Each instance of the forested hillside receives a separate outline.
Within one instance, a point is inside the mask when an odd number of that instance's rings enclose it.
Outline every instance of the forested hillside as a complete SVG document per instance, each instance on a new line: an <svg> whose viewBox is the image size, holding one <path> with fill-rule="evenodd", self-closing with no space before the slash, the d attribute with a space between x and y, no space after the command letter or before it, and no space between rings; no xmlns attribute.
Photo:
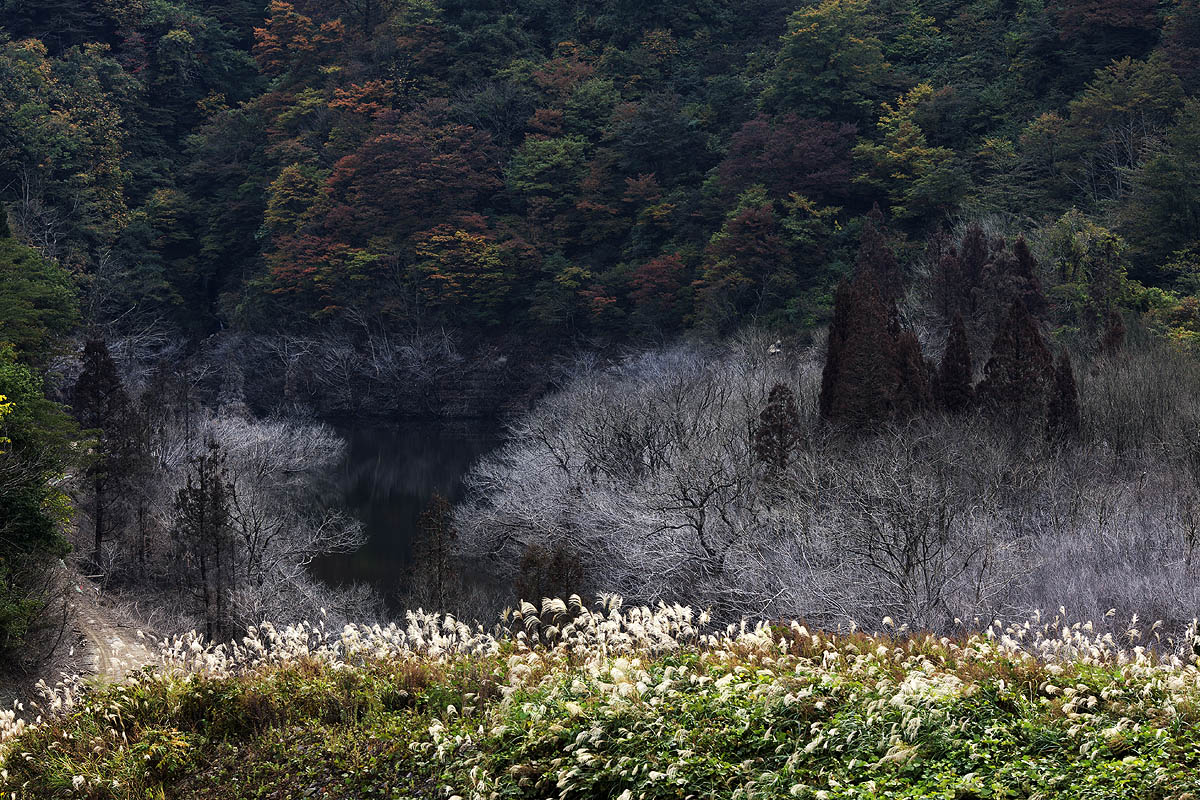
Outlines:
<svg viewBox="0 0 1200 800"><path fill-rule="evenodd" d="M728 332L749 321L795 327L826 319L834 287L853 262L864 213L879 203L889 246L908 263L940 226L961 218L996 220L1003 230L1059 244L1060 270L1074 273L1061 301L1085 300L1097 261L1160 290L1124 298L1185 339L1199 326L1193 293L1200 235L1200 107L1188 91L1200 82L1200 8L1193 0L1082 2L736 2L648 3L337 0L333 2L100 2L5 0L0 25L0 193L19 238L74 272L86 321L130 330L157 321L197 335L230 326L265 332L352 323L359 339L375 328L408 332L446 325L469 336L528 333L629 339L695 328ZM1082 250L1092 261L1066 264Z"/></svg>

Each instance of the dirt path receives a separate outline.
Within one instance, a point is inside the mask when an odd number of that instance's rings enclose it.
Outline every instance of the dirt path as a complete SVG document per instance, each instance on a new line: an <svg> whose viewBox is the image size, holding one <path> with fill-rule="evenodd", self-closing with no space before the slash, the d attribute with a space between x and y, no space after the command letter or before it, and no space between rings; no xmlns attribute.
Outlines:
<svg viewBox="0 0 1200 800"><path fill-rule="evenodd" d="M95 674L102 682L113 682L121 680L130 672L155 661L150 651L136 636L136 629L131 625L122 622L113 610L105 607L96 595L93 588L84 583L76 596L78 625L92 652L92 663Z"/></svg>

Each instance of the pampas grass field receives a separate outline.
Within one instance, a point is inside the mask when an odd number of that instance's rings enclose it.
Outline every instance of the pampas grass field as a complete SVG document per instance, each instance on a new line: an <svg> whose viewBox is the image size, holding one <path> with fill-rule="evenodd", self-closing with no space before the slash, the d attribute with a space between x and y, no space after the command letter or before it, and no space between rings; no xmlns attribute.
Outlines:
<svg viewBox="0 0 1200 800"><path fill-rule="evenodd" d="M1194 798L1200 790L1200 675L1196 624L1174 632L1142 621L1082 623L1038 616L1022 623L984 622L975 633L947 637L898 629L886 618L873 630L822 632L790 620L712 628L707 616L679 606L627 607L608 595L589 609L577 598L522 605L492 632L435 613L409 612L405 626L259 626L239 643L211 644L195 634L158 642L158 663L107 687L70 682L44 688L43 698L0 715L3 797L21 798L676 798Z"/></svg>

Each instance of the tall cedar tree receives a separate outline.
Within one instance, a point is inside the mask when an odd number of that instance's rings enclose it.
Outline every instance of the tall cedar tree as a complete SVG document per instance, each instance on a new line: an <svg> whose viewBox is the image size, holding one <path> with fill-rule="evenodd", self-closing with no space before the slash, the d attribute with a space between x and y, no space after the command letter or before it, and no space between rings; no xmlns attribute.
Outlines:
<svg viewBox="0 0 1200 800"><path fill-rule="evenodd" d="M931 408L933 404L929 368L924 358L918 338L911 330L904 330L898 336L896 342L899 378L894 406L894 414L897 419L904 419L917 415Z"/></svg>
<svg viewBox="0 0 1200 800"><path fill-rule="evenodd" d="M1044 312L1046 304L1037 270L1036 262L1023 238L1019 238L1010 249L1003 239L994 240L989 250L987 263L983 266L983 282L978 292L979 299L975 304L977 319L981 316L989 323L989 327L998 327L1013 302L1021 302L1033 316L1038 317Z"/></svg>
<svg viewBox="0 0 1200 800"><path fill-rule="evenodd" d="M967 228L961 241L958 254L965 291L972 295L978 290L982 283L985 269L989 259L989 254L987 240L982 228L978 223L972 223Z"/></svg>
<svg viewBox="0 0 1200 800"><path fill-rule="evenodd" d="M978 223L971 223L966 229L955 248L939 261L936 275L935 288L945 319L949 322L955 314L962 314L966 320L970 320L972 331L981 326L989 328L994 324L979 319L979 313L988 300L984 287L989 269L990 253L986 236Z"/></svg>
<svg viewBox="0 0 1200 800"><path fill-rule="evenodd" d="M1040 419L1043 415L1048 394L1054 379L1054 365L1053 358L1042 337L1037 322L1021 302L1014 302L993 343L991 356L985 367L984 379L979 387L979 399L1002 415L1015 419L1023 412L1029 414L1027 418Z"/></svg>
<svg viewBox="0 0 1200 800"><path fill-rule="evenodd" d="M124 476L129 447L125 429L128 425L130 402L105 342L94 338L87 341L83 355L83 367L71 393L72 411L82 427L95 432L97 436L96 459L86 473L92 496L92 513L94 540L92 559L98 565L104 538L108 531L109 494L118 487Z"/></svg>
<svg viewBox="0 0 1200 800"><path fill-rule="evenodd" d="M1013 254L1015 258L1010 275L1014 290L1032 315L1039 316L1045 311L1047 303L1037 271L1037 263L1024 237L1019 236L1013 246Z"/></svg>
<svg viewBox="0 0 1200 800"><path fill-rule="evenodd" d="M417 528L418 533L411 572L411 585L422 603L428 603L433 610L447 610L453 591L456 574L456 562L455 543L457 537L451 516L451 504L441 493L435 493L418 519Z"/></svg>
<svg viewBox="0 0 1200 800"><path fill-rule="evenodd" d="M942 409L949 413L961 413L969 410L974 403L973 366L965 325L961 314L955 314L950 330L938 376L938 400Z"/></svg>
<svg viewBox="0 0 1200 800"><path fill-rule="evenodd" d="M801 422L794 394L789 388L782 384L776 384L770 391L767 405L761 413L753 434L753 442L755 454L758 460L777 469L782 469L786 467L792 452L798 447L802 439Z"/></svg>
<svg viewBox="0 0 1200 800"><path fill-rule="evenodd" d="M940 255L934 275L933 288L934 299L939 311L946 320L951 320L969 310L970 288L964 279L963 268L956 248L951 247L947 252Z"/></svg>
<svg viewBox="0 0 1200 800"><path fill-rule="evenodd" d="M182 553L183 560L190 573L188 589L198 596L203 608L206 635L210 641L226 633L225 597L233 571L231 511L233 490L226 471L224 455L214 441L209 444L208 452L193 459L186 483L176 494L175 503L176 518L174 532Z"/></svg>
<svg viewBox="0 0 1200 800"><path fill-rule="evenodd" d="M1069 353L1063 351L1056 365L1054 376L1054 387L1049 399L1047 432L1051 440L1061 442L1078 440L1081 430L1081 421L1077 388Z"/></svg>
<svg viewBox="0 0 1200 800"><path fill-rule="evenodd" d="M851 281L843 281L836 294L820 397L820 413L824 419L858 425L874 425L892 418L897 391L901 378L896 338L892 331L890 309L882 298L872 270L863 270Z"/></svg>
<svg viewBox="0 0 1200 800"><path fill-rule="evenodd" d="M877 202L865 217L856 264L856 271L860 273L868 271L873 273L881 294L886 301L893 301L900 297L903 290L904 279L903 272L884 233L884 217Z"/></svg>

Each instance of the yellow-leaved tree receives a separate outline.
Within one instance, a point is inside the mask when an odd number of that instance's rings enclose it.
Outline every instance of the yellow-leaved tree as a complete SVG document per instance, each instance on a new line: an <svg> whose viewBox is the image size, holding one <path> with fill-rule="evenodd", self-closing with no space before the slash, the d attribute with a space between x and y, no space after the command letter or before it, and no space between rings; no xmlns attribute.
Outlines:
<svg viewBox="0 0 1200 800"><path fill-rule="evenodd" d="M0 424L2 424L4 417L11 413L14 405L12 402L8 402L5 395L0 394ZM0 434L0 447L9 443L9 439ZM0 455L5 451L0 449Z"/></svg>
<svg viewBox="0 0 1200 800"><path fill-rule="evenodd" d="M963 166L955 161L955 152L949 148L930 145L919 121L919 109L934 100L934 92L930 84L922 83L902 95L895 104L883 103L875 140L863 140L852 151L863 171L854 181L888 198L891 213L898 219L936 218L962 199L969 187L969 179Z"/></svg>

